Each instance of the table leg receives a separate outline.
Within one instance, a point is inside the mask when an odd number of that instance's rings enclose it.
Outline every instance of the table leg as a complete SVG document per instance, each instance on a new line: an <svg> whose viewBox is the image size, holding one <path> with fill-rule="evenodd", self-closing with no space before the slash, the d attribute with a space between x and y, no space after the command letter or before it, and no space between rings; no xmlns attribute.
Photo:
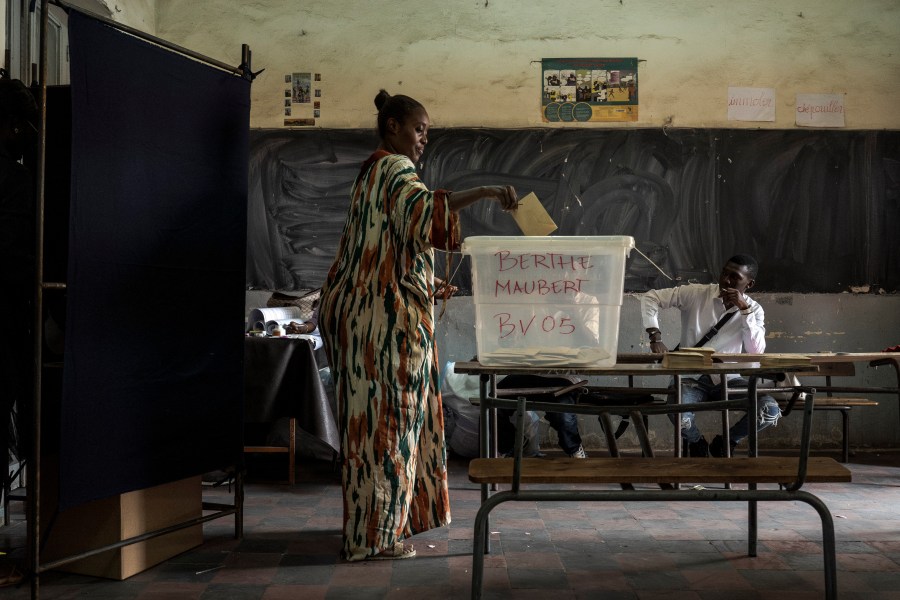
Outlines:
<svg viewBox="0 0 900 600"><path fill-rule="evenodd" d="M289 420L289 473L288 482L292 487L295 483L296 459L296 434L297 426L295 417L291 417Z"/></svg>
<svg viewBox="0 0 900 600"><path fill-rule="evenodd" d="M491 457L495 457L499 456L499 450L498 446L499 442L498 419L497 409L493 406L489 412L489 421L491 428ZM496 378L495 375L489 375L489 391L492 398L497 396ZM497 490L496 483L492 488L493 492Z"/></svg>
<svg viewBox="0 0 900 600"><path fill-rule="evenodd" d="M635 432L638 438L642 451L644 457L653 457L654 455L650 441L649 434L646 424L645 416L639 411L632 411L629 416L632 423L635 428Z"/></svg>
<svg viewBox="0 0 900 600"><path fill-rule="evenodd" d="M676 417L674 426L675 436L675 440L674 444L675 448L674 453L676 458L681 457L683 448L681 432L681 413L676 413ZM676 403L680 406L682 403L683 398L682 391L682 375L675 375L674 380L676 399Z"/></svg>
<svg viewBox="0 0 900 600"><path fill-rule="evenodd" d="M898 400L900 400L900 359L893 356L886 356L886 357L871 361L869 366L876 367L886 365L891 365L895 370L897 378Z"/></svg>
<svg viewBox="0 0 900 600"><path fill-rule="evenodd" d="M758 453L758 445L757 388L758 378L754 374L749 380L747 394L748 411L747 415L748 429L748 457L756 457ZM758 529L758 502L751 499L748 503L748 555L752 557L757 556ZM753 490L757 489L757 484L749 483L748 489Z"/></svg>
<svg viewBox="0 0 900 600"><path fill-rule="evenodd" d="M607 446L611 457L617 458L620 456L616 441L611 418L609 413L604 412L599 415L599 419L607 442Z"/></svg>
<svg viewBox="0 0 900 600"><path fill-rule="evenodd" d="M234 516L234 535L235 539L239 540L243 539L243 530L244 476L243 467L236 464L234 483L235 487L234 498L235 511Z"/></svg>
<svg viewBox="0 0 900 600"><path fill-rule="evenodd" d="M480 436L479 443L481 457L496 457L496 434L491 435L492 424L495 424L496 418L492 419L488 416L497 412L493 409L489 411L487 402L488 394L488 386L493 377L482 373L479 380L479 396L480 400L479 407L480 416L479 423ZM489 524L489 516L485 516L484 533L484 553L490 553ZM481 487L481 500L482 506L489 497L488 483L483 483Z"/></svg>

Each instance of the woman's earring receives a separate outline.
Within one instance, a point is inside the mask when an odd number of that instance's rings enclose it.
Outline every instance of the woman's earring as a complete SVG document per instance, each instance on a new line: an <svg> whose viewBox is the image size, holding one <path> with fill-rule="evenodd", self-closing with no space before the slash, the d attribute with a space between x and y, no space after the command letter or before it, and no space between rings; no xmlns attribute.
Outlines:
<svg viewBox="0 0 900 600"><path fill-rule="evenodd" d="M13 133L17 135L18 133L19 135L19 129L17 128L13 128Z"/></svg>

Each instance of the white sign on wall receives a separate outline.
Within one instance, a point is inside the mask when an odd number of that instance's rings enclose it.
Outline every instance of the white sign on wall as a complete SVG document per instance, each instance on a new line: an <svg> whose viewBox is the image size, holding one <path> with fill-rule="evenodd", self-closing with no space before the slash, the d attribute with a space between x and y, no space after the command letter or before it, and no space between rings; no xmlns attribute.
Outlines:
<svg viewBox="0 0 900 600"><path fill-rule="evenodd" d="M808 127L845 127L844 110L844 94L796 94L796 125Z"/></svg>
<svg viewBox="0 0 900 600"><path fill-rule="evenodd" d="M727 119L731 121L775 121L775 93L773 88L728 87L728 106Z"/></svg>

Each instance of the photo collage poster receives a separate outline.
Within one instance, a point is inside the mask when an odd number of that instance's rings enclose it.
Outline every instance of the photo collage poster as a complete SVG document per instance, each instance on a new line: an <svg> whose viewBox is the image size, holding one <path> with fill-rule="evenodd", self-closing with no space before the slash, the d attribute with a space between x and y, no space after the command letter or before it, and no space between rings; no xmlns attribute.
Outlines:
<svg viewBox="0 0 900 600"><path fill-rule="evenodd" d="M322 78L320 73L306 72L295 72L284 75L284 126L314 126L321 115L321 99L322 93L321 84Z"/></svg>
<svg viewBox="0 0 900 600"><path fill-rule="evenodd" d="M542 62L542 78L541 82L542 96L542 121L547 122L613 122L638 121L638 58L544 58Z"/></svg>

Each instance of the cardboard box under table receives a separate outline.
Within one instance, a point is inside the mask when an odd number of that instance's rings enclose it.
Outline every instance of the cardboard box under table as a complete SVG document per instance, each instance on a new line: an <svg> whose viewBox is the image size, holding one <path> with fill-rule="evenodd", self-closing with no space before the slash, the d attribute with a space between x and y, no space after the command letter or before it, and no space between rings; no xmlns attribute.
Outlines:
<svg viewBox="0 0 900 600"><path fill-rule="evenodd" d="M202 515L202 485L200 475L173 482L97 500L60 512L54 520L46 544L41 553L41 560L45 563L86 552L149 532L189 521ZM140 542L109 550L60 566L59 570L91 576L122 580L148 569L170 558L200 545L203 541L202 524L197 524ZM42 529L50 525L51 506L42 506ZM55 492L48 500L55 500Z"/></svg>
<svg viewBox="0 0 900 600"><path fill-rule="evenodd" d="M479 362L484 365L553 366L611 366L615 364L618 342L619 318L623 295L625 260L634 245L633 238L626 236L472 236L463 240L462 251L471 257L473 292L476 314L476 339Z"/></svg>

